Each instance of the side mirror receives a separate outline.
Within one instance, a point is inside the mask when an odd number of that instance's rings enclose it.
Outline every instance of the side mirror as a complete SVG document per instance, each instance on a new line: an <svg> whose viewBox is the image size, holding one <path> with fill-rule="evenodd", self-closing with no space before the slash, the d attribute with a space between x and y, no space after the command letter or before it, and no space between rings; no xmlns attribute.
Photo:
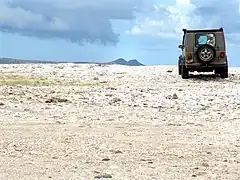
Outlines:
<svg viewBox="0 0 240 180"><path fill-rule="evenodd" d="M178 45L178 48L183 49L183 45Z"/></svg>

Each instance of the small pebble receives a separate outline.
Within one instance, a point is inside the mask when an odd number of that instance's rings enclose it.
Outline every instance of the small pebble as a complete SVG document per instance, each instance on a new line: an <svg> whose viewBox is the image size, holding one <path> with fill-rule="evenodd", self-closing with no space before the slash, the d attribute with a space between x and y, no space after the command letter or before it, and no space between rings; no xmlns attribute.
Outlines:
<svg viewBox="0 0 240 180"><path fill-rule="evenodd" d="M102 159L102 161L110 161L110 159L109 158L106 158Z"/></svg>
<svg viewBox="0 0 240 180"><path fill-rule="evenodd" d="M102 175L98 175L93 178L99 179L104 178L112 178L112 176L108 174L104 174Z"/></svg>

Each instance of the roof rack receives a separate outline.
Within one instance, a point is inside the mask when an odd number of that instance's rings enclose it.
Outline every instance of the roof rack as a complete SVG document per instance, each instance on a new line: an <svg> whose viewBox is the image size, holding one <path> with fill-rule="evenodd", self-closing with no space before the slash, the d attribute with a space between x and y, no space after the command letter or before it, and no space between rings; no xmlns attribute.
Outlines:
<svg viewBox="0 0 240 180"><path fill-rule="evenodd" d="M216 32L216 31L220 32L218 31L223 32L223 27L221 27L217 29L194 29L196 30L192 29L185 29L185 28L181 30L185 33L188 32Z"/></svg>

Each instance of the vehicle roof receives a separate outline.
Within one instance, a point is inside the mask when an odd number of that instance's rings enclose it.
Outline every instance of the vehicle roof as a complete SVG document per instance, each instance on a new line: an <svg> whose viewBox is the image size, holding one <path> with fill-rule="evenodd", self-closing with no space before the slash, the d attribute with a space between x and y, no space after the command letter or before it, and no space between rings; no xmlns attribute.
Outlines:
<svg viewBox="0 0 240 180"><path fill-rule="evenodd" d="M196 30L192 29L183 29L184 33L189 33L194 32L192 33L203 32L223 32L223 28L221 27L222 28L214 29L194 29Z"/></svg>

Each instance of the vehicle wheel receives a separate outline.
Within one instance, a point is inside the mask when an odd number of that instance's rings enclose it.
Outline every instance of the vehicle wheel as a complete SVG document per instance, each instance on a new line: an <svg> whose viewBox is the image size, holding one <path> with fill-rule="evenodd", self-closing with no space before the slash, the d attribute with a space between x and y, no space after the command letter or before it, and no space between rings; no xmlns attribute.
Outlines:
<svg viewBox="0 0 240 180"><path fill-rule="evenodd" d="M181 66L182 56L180 54L178 61L178 74L181 75Z"/></svg>
<svg viewBox="0 0 240 180"><path fill-rule="evenodd" d="M178 72L180 76L181 74L181 65L178 65Z"/></svg>
<svg viewBox="0 0 240 180"><path fill-rule="evenodd" d="M220 73L219 69L215 69L214 73L215 75L219 75Z"/></svg>
<svg viewBox="0 0 240 180"><path fill-rule="evenodd" d="M182 79L188 79L189 77L189 72L187 68L185 67L187 66L182 65L181 68L181 73Z"/></svg>
<svg viewBox="0 0 240 180"><path fill-rule="evenodd" d="M210 45L206 44L205 45L201 45L197 50L197 56L200 61L206 64L206 63L210 63L215 57L216 56L216 52L214 48Z"/></svg>
<svg viewBox="0 0 240 180"><path fill-rule="evenodd" d="M220 72L220 77L223 78L228 78L228 67L224 67L226 68L222 68Z"/></svg>

